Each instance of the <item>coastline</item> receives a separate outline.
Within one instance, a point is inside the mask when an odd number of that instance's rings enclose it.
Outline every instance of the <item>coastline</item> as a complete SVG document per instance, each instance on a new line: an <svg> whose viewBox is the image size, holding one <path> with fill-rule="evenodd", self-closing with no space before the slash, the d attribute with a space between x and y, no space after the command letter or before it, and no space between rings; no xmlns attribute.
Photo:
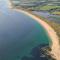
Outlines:
<svg viewBox="0 0 60 60"><path fill-rule="evenodd" d="M58 35L57 37L56 33L53 28L48 25L49 24L45 22L39 18L34 15L33 15L28 12L24 11L20 9L13 9L16 11L21 12L31 17L44 27L44 28L47 32L52 41L53 44L52 45L51 50L52 48L51 54L55 54L54 55L53 57L57 59L55 60L60 60L60 49Z"/></svg>
<svg viewBox="0 0 60 60"><path fill-rule="evenodd" d="M58 36L57 36L55 31L54 30L50 25L49 27L49 24L37 17L38 16L33 15L30 13L26 11L19 9L13 9L13 10L24 13L25 14L37 21L38 23L42 25L47 32L52 41L53 45L52 43L51 50L52 48L51 54L55 54L54 55L53 57L57 59L55 60L60 60L60 49ZM9 1L10 5L9 8L11 8L11 3Z"/></svg>

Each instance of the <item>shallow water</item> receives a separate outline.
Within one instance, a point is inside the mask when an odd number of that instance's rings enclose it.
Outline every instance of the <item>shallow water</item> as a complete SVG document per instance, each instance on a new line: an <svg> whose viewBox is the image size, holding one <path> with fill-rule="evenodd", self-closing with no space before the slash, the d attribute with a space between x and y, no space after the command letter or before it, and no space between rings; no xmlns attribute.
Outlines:
<svg viewBox="0 0 60 60"><path fill-rule="evenodd" d="M31 56L30 51L31 53L32 49L42 44L46 44L49 45L50 39L47 34L43 27L39 24L32 18L20 12L15 11L8 8L7 5L7 0L1 0L0 3L1 1L0 8L0 13L1 11L0 20L0 60L24 60L20 58L23 58L25 56L29 56L30 57ZM38 60L37 58L36 60Z"/></svg>

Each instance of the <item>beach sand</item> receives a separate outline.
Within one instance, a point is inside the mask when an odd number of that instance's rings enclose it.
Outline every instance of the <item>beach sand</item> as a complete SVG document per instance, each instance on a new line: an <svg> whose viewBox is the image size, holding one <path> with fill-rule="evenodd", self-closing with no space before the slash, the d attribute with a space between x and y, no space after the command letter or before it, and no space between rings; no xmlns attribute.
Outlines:
<svg viewBox="0 0 60 60"><path fill-rule="evenodd" d="M53 54L53 56L56 60L60 60L60 49L59 40L57 35L53 28L47 23L36 16L26 11L19 9L13 9L13 10L24 13L25 14L31 17L44 27L52 41L52 43L51 50L52 48L51 54ZM11 3L9 7L11 8ZM10 3L10 2L9 1L9 3Z"/></svg>

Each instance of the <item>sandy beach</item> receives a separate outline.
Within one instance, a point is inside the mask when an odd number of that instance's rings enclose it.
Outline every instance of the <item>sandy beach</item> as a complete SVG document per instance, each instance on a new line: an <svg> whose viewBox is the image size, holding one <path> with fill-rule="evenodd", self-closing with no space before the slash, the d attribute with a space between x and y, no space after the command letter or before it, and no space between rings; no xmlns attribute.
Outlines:
<svg viewBox="0 0 60 60"><path fill-rule="evenodd" d="M52 49L51 54L55 55L53 57L57 59L55 60L60 60L60 51L59 40L57 35L53 28L47 23L36 16L31 14L31 13L28 12L20 9L12 9L19 12L21 12L27 15L35 20L44 27L52 41L52 44L51 49ZM11 3L9 7L11 8ZM10 2L9 1L9 3L10 3Z"/></svg>
<svg viewBox="0 0 60 60"><path fill-rule="evenodd" d="M51 54L55 55L53 57L57 59L55 60L60 60L60 49L58 35L57 37L56 33L52 27L50 26L45 22L39 18L34 15L33 15L28 12L21 10L17 9L13 9L19 12L21 12L31 17L43 26L47 32L52 41L53 45L52 43L51 50L52 48Z"/></svg>

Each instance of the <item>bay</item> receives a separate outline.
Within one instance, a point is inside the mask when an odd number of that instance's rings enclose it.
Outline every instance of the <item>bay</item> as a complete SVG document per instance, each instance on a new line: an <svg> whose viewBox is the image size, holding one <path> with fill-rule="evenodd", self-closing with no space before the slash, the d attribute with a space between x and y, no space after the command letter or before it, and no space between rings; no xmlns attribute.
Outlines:
<svg viewBox="0 0 60 60"><path fill-rule="evenodd" d="M31 53L32 49L36 47L42 45L40 44L45 44L49 45L50 41L50 39L47 33L43 27L36 21L32 18L20 12L12 10L9 9L7 5L7 0L2 0L1 2L2 4L0 6L1 9L0 10L2 14L0 16L0 60L23 60L21 59L25 56L29 56L28 57L32 56ZM2 9L3 4L4 6Z"/></svg>

